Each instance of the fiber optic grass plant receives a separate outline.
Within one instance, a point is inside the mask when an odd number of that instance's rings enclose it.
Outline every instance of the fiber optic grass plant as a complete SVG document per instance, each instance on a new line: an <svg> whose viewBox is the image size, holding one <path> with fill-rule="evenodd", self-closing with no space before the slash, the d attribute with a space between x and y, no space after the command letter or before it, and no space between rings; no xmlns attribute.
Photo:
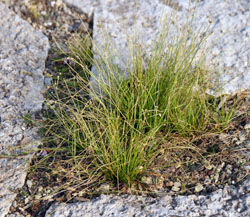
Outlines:
<svg viewBox="0 0 250 217"><path fill-rule="evenodd" d="M126 73L122 74L119 66L112 61L112 50L105 50L106 56L102 55L101 51L95 47L98 56L94 60L90 45L86 47L86 40L79 38L77 44L71 44L66 67L73 72L70 77L62 78L55 83L48 102L48 116L45 134L48 140L67 150L77 168L81 168L81 176L83 180L87 180L91 177L106 177L102 180L113 180L116 184L123 183L130 187L133 181L139 181L141 176L147 171L158 155L172 150L164 144L177 137L184 141L201 135L206 132L214 132L224 130L234 114L232 108L227 108L226 104L219 104L214 97L207 94L207 90L211 85L211 72L204 66L204 59L200 51L202 43L206 40L207 35L200 36L199 32L191 35L190 26L186 26L173 38L168 37L169 26L162 31L153 47L150 55L146 55L143 45L133 42L132 46L131 61L127 63ZM102 89L103 95L98 95L88 82L91 75ZM105 78L105 83L92 73L90 67L93 63ZM199 148L190 143L185 143L185 151L199 152Z"/></svg>

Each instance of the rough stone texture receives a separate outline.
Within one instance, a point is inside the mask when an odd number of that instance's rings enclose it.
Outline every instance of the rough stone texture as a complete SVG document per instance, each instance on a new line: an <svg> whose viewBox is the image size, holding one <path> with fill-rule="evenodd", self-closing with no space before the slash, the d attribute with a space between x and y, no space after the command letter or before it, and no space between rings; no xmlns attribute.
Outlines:
<svg viewBox="0 0 250 217"><path fill-rule="evenodd" d="M113 0L106 0L108 1L102 0L63 0L64 2L70 6L75 8L82 12L89 14L94 13L95 9L101 4L106 2L110 2ZM160 0L158 1L169 6L178 9L179 7L180 11L183 7L188 7L190 3L189 0ZM195 2L196 0L191 0L191 2ZM198 1L200 0L197 0Z"/></svg>
<svg viewBox="0 0 250 217"><path fill-rule="evenodd" d="M121 217L119 216L127 217L134 216L147 217L180 216L216 216L239 217L245 217L250 216L250 180L244 182L242 186L238 188L231 186L227 186L223 189L220 189L212 193L205 196L198 196L194 195L173 197L167 196L155 199L154 198L126 195L120 197L109 195L100 195L102 196L89 202L76 203L72 204L55 204L50 207L46 214L46 217L67 217L108 216Z"/></svg>
<svg viewBox="0 0 250 217"><path fill-rule="evenodd" d="M29 113L33 115L42 108L43 97L41 92L43 88L43 77L42 73L45 67L45 61L49 46L47 38L39 32L34 30L27 22L21 19L7 8L7 7L0 2L0 217L5 216L7 214L12 202L16 195L15 191L22 186L25 180L27 166L32 154L13 159L6 156L20 153L22 151L26 151L38 146L39 142L35 129L26 129L22 115ZM20 150L13 150L18 147Z"/></svg>
<svg viewBox="0 0 250 217"><path fill-rule="evenodd" d="M94 11L97 6L99 6L101 0L63 0L64 2L70 6L75 8L79 10L81 12L83 12L89 15L90 15L95 12Z"/></svg>
<svg viewBox="0 0 250 217"><path fill-rule="evenodd" d="M213 33L208 39L205 46L210 49L207 52L207 62L221 72L221 79L224 93L231 93L236 91L250 88L250 46L249 42L250 26L250 8L248 0L231 1L211 0L202 1L198 4L185 0L179 1L180 10L174 10L174 6L170 4L168 5L162 0L140 0L136 1L130 0L114 0L112 1L101 1L101 4L95 9L94 20L94 39L98 46L102 46L106 38L104 34L108 33L113 47L118 48L118 51L112 52L114 57L114 61L119 63L121 68L125 68L125 66L118 57L122 55L125 60L130 60L131 49L128 48L127 38L137 34L140 36L143 45L147 47L147 53L150 53L150 47L156 38L162 25L161 20L169 19L171 13L175 21L170 31L172 36L178 27L186 23L187 18L190 14L188 11L196 6L195 18L193 23L195 32L202 27L207 26L212 21L210 29ZM94 66L93 72L98 75L98 71ZM93 77L91 82L95 83Z"/></svg>

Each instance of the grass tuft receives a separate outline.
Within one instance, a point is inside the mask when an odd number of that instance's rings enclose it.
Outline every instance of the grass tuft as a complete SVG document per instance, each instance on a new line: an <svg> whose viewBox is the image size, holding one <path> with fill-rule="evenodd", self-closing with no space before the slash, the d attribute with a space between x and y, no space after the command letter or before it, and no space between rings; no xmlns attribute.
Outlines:
<svg viewBox="0 0 250 217"><path fill-rule="evenodd" d="M183 152L188 151L199 154L200 149L191 142L187 142L208 132L212 133L222 131L227 127L234 114L232 107L228 108L222 98L218 99L208 94L208 90L211 86L212 74L205 66L201 48L208 35L190 34L191 25L187 25L172 39L169 35L169 26L162 31L157 41L152 47L150 55L146 55L143 46L134 41L131 46L132 50L131 61L127 62L126 72L121 70L119 65L112 61L112 50L105 50L106 56L102 56L100 51L96 50L96 58L93 58L92 41L88 38L80 38L68 45L69 51L64 53L66 60L66 69L63 70L64 76L59 76L51 90L47 104L46 123L43 127L44 137L49 141L57 146L60 153L72 160L72 164L81 174L81 180L88 180L94 177L104 177L98 181L103 182L110 180L117 185L123 183L129 187L147 173L158 157L163 154L172 162L171 155L173 149ZM102 89L102 94L95 92L90 83L91 75ZM90 68L93 64L103 74L104 82L94 75ZM178 165L185 164L185 159L179 159ZM182 145L177 145L176 140L183 141Z"/></svg>

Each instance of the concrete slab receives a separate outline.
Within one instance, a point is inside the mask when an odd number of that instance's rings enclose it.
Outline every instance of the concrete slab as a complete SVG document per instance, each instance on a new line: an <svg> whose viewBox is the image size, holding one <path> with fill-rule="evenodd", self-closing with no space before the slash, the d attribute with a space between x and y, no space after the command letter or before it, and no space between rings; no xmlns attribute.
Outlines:
<svg viewBox="0 0 250 217"><path fill-rule="evenodd" d="M41 92L43 89L43 77L42 73L45 67L45 61L49 47L48 39L39 32L35 30L25 21L20 18L11 11L4 4L0 3L0 217L5 216L8 212L11 205L16 195L18 189L22 187L24 183L26 175L26 170L29 164L32 153L23 157L13 158L11 156L19 155L22 152L28 152L39 145L39 138L35 129L27 129L22 116L28 113L33 114L39 111L42 107L43 97Z"/></svg>
<svg viewBox="0 0 250 217"><path fill-rule="evenodd" d="M246 217L250 215L250 211L249 207L250 203L250 196L249 192L250 188L250 180L244 182L242 186L237 188L233 186L227 186L205 196L201 195L199 196L195 195L171 197L172 196L164 196L156 198L132 195L124 195L120 196L108 195L102 195L99 197L88 202L83 202L67 204L54 203L46 213L45 217L87 217L94 216L99 217L103 216L128 217L132 216L141 217L184 216L217 216L240 217Z"/></svg>
<svg viewBox="0 0 250 217"><path fill-rule="evenodd" d="M126 62L130 60L131 50L128 45L128 38L136 34L140 37L142 44L146 49L145 53L149 54L151 45L156 39L162 25L161 19L169 19L171 13L175 20L170 29L170 35L174 36L176 29L187 22L188 17L190 17L190 10L195 10L193 25L193 33L212 22L209 30L213 32L205 44L207 48L207 62L218 71L221 71L221 80L223 88L223 93L232 93L241 90L250 88L250 45L249 41L250 23L249 24L250 16L249 5L247 0L242 0L234 2L215 0L210 0L202 1L197 4L192 1L179 1L180 10L175 10L173 5L168 4L164 1L160 0L140 0L136 1L130 0L114 0L112 1L101 1L99 6L95 9L94 22L94 32L93 37L98 46L102 47L109 37L110 48L114 50L113 53L114 61L119 63L121 68L126 68L121 60L120 55ZM94 66L93 72L98 75L98 71ZM96 86L94 79L92 78L93 86ZM99 52L104 54L104 51Z"/></svg>
<svg viewBox="0 0 250 217"><path fill-rule="evenodd" d="M77 9L78 9L78 11L85 13L89 15L93 14L96 7L100 4L101 0L62 0L71 7L73 7Z"/></svg>

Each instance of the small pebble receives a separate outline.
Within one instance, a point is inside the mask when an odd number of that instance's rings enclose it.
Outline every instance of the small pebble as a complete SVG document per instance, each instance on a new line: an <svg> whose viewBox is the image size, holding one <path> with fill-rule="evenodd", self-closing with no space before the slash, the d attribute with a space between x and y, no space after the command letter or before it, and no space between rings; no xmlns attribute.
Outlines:
<svg viewBox="0 0 250 217"><path fill-rule="evenodd" d="M142 177L142 182L149 185L154 184L152 182L152 178L147 176L143 176L145 177Z"/></svg>
<svg viewBox="0 0 250 217"><path fill-rule="evenodd" d="M102 184L99 189L101 192L108 192L110 188L110 185L108 184Z"/></svg>
<svg viewBox="0 0 250 217"><path fill-rule="evenodd" d="M25 205L29 203L30 199L28 196L27 199L26 197L24 201Z"/></svg>
<svg viewBox="0 0 250 217"><path fill-rule="evenodd" d="M44 187L40 186L39 185L38 192L40 192L44 189L42 188Z"/></svg>
<svg viewBox="0 0 250 217"><path fill-rule="evenodd" d="M195 192L197 192L197 193L202 191L203 190L203 186L199 183L195 186Z"/></svg>
<svg viewBox="0 0 250 217"><path fill-rule="evenodd" d="M174 182L174 186L179 187L181 187L181 183L179 182Z"/></svg>
<svg viewBox="0 0 250 217"><path fill-rule="evenodd" d="M175 182L173 188L172 186L172 191L178 192L179 190L180 192L181 184L180 182Z"/></svg>
<svg viewBox="0 0 250 217"><path fill-rule="evenodd" d="M15 201L12 203L13 207L17 207L17 202Z"/></svg>
<svg viewBox="0 0 250 217"><path fill-rule="evenodd" d="M176 192L180 191L180 188L176 186L173 186L172 189L172 191Z"/></svg>
<svg viewBox="0 0 250 217"><path fill-rule="evenodd" d="M244 127L245 131L246 130L250 129L250 124L246 124Z"/></svg>
<svg viewBox="0 0 250 217"><path fill-rule="evenodd" d="M46 11L41 11L41 15L46 16L47 15Z"/></svg>
<svg viewBox="0 0 250 217"><path fill-rule="evenodd" d="M44 26L49 27L47 26L52 26L52 22L50 21L48 21L44 23Z"/></svg>
<svg viewBox="0 0 250 217"><path fill-rule="evenodd" d="M33 183L32 182L31 180L27 180L27 182L26 183L29 189L31 188Z"/></svg>

